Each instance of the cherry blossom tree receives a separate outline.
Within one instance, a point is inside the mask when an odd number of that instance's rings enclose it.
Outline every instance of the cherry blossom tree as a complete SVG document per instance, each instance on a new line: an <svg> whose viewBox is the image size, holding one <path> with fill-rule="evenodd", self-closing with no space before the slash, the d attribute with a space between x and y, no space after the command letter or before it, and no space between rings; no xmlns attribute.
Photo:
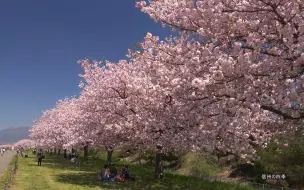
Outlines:
<svg viewBox="0 0 304 190"><path fill-rule="evenodd" d="M67 148L78 147L83 140L83 136L78 133L75 129L79 123L75 120L78 119L79 110L77 108L77 98L66 99L57 101L55 108L45 111L40 119L35 122L33 127L31 130L31 137L36 140L39 144L45 148L52 149L58 149L58 151L63 148L65 153Z"/></svg>
<svg viewBox="0 0 304 190"><path fill-rule="evenodd" d="M300 106L303 106L303 73L304 57L303 53L304 49L303 1L295 0L290 1L284 0L248 0L244 1L232 0L221 1L193 0L172 1L164 0L151 1L141 1L136 4L144 12L150 15L153 19L171 27L176 28L184 32L187 36L195 34L199 36L199 40L195 40L196 46L190 44L185 42L183 46L188 46L192 51L186 51L181 49L181 46L177 45L171 48L171 52L165 51L168 55L178 56L184 51L187 57L191 57L196 64L202 66L207 58L215 58L212 62L213 65L206 66L210 69L209 74L213 75L212 79L218 82L222 82L226 85L232 82L238 83L237 79L244 81L247 87L237 94L249 94L254 95L257 89L261 91L258 96L253 98L258 103L260 108L279 115L287 119L302 119L304 116L302 112L298 112L294 114L290 114L283 112L289 107L288 103L292 100L296 100ZM201 42L206 38L210 39L207 45ZM292 83L296 83L296 88L291 90ZM222 43L219 47L215 48L215 43ZM265 43L270 44L270 47L265 47ZM241 42L245 42L242 46Z"/></svg>
<svg viewBox="0 0 304 190"><path fill-rule="evenodd" d="M171 149L203 150L227 153L236 155L245 154L251 155L255 153L255 148L262 145L275 135L281 133L288 133L296 128L298 122L302 122L304 118L303 106L304 96L304 2L299 0L192 0L153 0L137 2L137 6L155 20L180 32L177 37L170 36L163 41L149 32L141 43L139 51L128 51L128 60L121 60L117 63L106 62L106 66L101 66L99 61L79 61L85 72L81 75L84 81L81 85L82 91L79 98L58 103L54 109L46 111L40 120L36 123L32 133L37 142L44 146L85 147L89 145L107 147L110 155L113 147L120 147L125 144L142 148L158 148L158 157L164 151ZM155 173L158 178L162 172L158 161ZM297 106L292 106L290 102L296 102Z"/></svg>
<svg viewBox="0 0 304 190"><path fill-rule="evenodd" d="M186 83L190 86L198 88L198 90L189 90L188 95L193 94L193 99L197 101L203 101L207 100L207 104L213 106L218 105L221 109L217 111L216 121L225 124L220 127L229 138L223 138L224 133L218 136L223 145L230 147L232 146L224 140L233 138L229 135L231 128L233 136L246 137L261 142L277 132L287 131L294 127L293 123L304 118L303 107L304 39L303 1L265 0L248 0L244 1L232 0L224 1L190 0L174 1L162 0L154 1L141 1L136 4L144 12L150 15L153 19L173 28L181 31L182 38L169 38L166 43L159 41L158 37L148 34L142 48L150 51L149 56L151 61L162 55L162 60L164 67L181 70L174 81L177 85L182 86ZM290 107L290 101L297 101L298 107ZM240 115L250 117L241 119ZM227 128L228 124L236 126ZM247 127L241 126L246 122ZM244 140L240 145L244 146ZM146 52L139 54L143 56ZM233 122L228 120L234 118ZM256 138L260 136L260 141Z"/></svg>
<svg viewBox="0 0 304 190"><path fill-rule="evenodd" d="M9 147L13 147L12 146L11 144L3 144L1 145L0 146L2 148Z"/></svg>
<svg viewBox="0 0 304 190"><path fill-rule="evenodd" d="M128 105L129 85L133 85L131 81L130 82L131 74L126 72L132 71L126 67L132 67L124 61L117 64L107 63L107 69L100 67L99 62L93 62L92 64L87 60L79 62L84 69L84 74L80 76L84 79L86 85L83 85L83 91L81 94L80 99L82 99L80 106L84 114L86 125L90 125L90 130L94 132L97 136L95 136L95 145L104 146L108 153L108 163L111 163L111 156L114 147L119 147L130 139L134 139L134 128L130 128L133 120L130 116L134 115L135 111L133 108Z"/></svg>
<svg viewBox="0 0 304 190"><path fill-rule="evenodd" d="M193 111L201 113L194 118L204 118L204 123L200 125L200 132L206 132L210 134L209 138L203 138L206 145L214 149L231 152L249 150L253 147L266 141L273 135L281 132L286 133L296 128L295 124L302 121L304 117L303 109L304 37L303 1L295 0L291 1L277 0L248 0L244 1L232 0L223 1L191 0L171 1L165 0L151 1L141 1L136 4L144 12L150 15L153 19L181 32L181 37L175 38L170 37L166 42L161 41L155 36L148 34L146 39L142 44L143 52L138 52L138 57L148 57L145 62L162 62L163 66L175 76L171 81L177 87L171 94L172 99L180 99L178 95L189 96L187 105L193 105ZM212 114L207 119L202 117L204 110ZM298 107L291 107L290 102L296 102Z"/></svg>
<svg viewBox="0 0 304 190"><path fill-rule="evenodd" d="M22 151L28 150L28 149L36 147L36 145L35 141L34 141L30 139L23 139L19 141L12 145L14 148L15 149L20 149Z"/></svg>
<svg viewBox="0 0 304 190"><path fill-rule="evenodd" d="M54 149L59 147L57 146L61 146L61 143L59 139L60 137L60 131L57 130L61 130L59 126L55 124L58 122L55 108L44 112L42 118L41 116L40 120L35 121L33 128L29 131L31 131L31 138L35 140L40 147L40 148L47 149Z"/></svg>

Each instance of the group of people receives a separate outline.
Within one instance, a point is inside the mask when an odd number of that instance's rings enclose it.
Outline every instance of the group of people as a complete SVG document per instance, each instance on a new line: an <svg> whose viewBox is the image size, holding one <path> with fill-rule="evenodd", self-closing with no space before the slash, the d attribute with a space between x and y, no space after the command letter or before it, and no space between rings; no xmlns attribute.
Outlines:
<svg viewBox="0 0 304 190"><path fill-rule="evenodd" d="M106 164L105 164L103 169L101 170L100 177L101 181L108 181L106 182L117 181L122 182L130 180L134 180L136 179L132 176L131 176L129 171L128 166L123 167L120 174L118 174L116 167L114 164L110 167Z"/></svg>

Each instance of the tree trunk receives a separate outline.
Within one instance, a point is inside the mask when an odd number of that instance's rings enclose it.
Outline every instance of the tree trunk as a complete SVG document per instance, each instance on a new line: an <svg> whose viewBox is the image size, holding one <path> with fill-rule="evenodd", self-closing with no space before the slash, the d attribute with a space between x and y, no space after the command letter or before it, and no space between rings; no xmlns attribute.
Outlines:
<svg viewBox="0 0 304 190"><path fill-rule="evenodd" d="M155 158L155 179L161 179L163 176L162 158L162 148L161 146L157 146L157 150Z"/></svg>
<svg viewBox="0 0 304 190"><path fill-rule="evenodd" d="M67 158L67 149L64 149L64 158Z"/></svg>
<svg viewBox="0 0 304 190"><path fill-rule="evenodd" d="M58 155L60 155L61 149L58 149L58 153L57 151Z"/></svg>
<svg viewBox="0 0 304 190"><path fill-rule="evenodd" d="M54 153L56 156L56 149L54 149Z"/></svg>
<svg viewBox="0 0 304 190"><path fill-rule="evenodd" d="M139 156L139 163L141 166L142 153L142 151L140 149Z"/></svg>
<svg viewBox="0 0 304 190"><path fill-rule="evenodd" d="M88 160L88 144L84 146L84 160Z"/></svg>
<svg viewBox="0 0 304 190"><path fill-rule="evenodd" d="M107 164L110 166L112 162L112 158L113 148L111 147L106 147L107 155Z"/></svg>
<svg viewBox="0 0 304 190"><path fill-rule="evenodd" d="M109 151L107 151L107 164L110 165L111 165L112 161L112 156L113 150Z"/></svg>
<svg viewBox="0 0 304 190"><path fill-rule="evenodd" d="M216 155L219 163L220 160L220 154L218 153Z"/></svg>

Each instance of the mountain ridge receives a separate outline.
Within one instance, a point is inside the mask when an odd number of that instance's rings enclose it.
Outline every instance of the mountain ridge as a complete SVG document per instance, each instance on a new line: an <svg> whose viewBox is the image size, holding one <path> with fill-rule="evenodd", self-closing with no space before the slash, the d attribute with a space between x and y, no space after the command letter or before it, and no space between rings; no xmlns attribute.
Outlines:
<svg viewBox="0 0 304 190"><path fill-rule="evenodd" d="M32 127L11 127L9 128L1 129L0 132L0 144L12 144L20 140L24 139L28 139L30 134L29 129Z"/></svg>

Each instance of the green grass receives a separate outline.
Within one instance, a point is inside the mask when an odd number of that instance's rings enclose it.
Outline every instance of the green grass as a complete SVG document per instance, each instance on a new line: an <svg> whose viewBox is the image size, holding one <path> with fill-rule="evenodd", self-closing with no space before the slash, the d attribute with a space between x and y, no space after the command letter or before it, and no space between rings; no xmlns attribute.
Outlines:
<svg viewBox="0 0 304 190"><path fill-rule="evenodd" d="M180 170L180 173L184 174L193 175L198 175L200 174L204 176L215 176L220 170L219 166L215 164L215 161L210 158L209 158L206 156L200 156L194 153L190 152L188 153L182 157L182 162Z"/></svg>
<svg viewBox="0 0 304 190"><path fill-rule="evenodd" d="M43 189L48 190L91 190L102 189L106 190L113 189L130 189L134 190L139 189L158 189L194 190L198 189L199 190L226 190L230 189L239 190L248 190L251 188L230 183L212 182L204 181L200 179L175 174L171 172L165 172L165 178L161 181L155 181L153 178L153 167L143 166L134 164L129 166L131 174L136 175L136 181L122 183L116 182L101 182L97 179L99 170L104 165L104 155L99 159L91 159L86 162L80 162L77 164L69 163L68 160L64 159L62 155L59 156L55 155L51 156L46 154L46 159L43 160L41 168L37 166L37 160L33 155L29 154L29 158L19 158L19 167L11 190L39 190ZM113 162L114 160L119 170L125 163L120 162L114 157Z"/></svg>
<svg viewBox="0 0 304 190"><path fill-rule="evenodd" d="M7 168L6 169L0 177L0 183L1 187L0 188L1 188L3 187L4 189L4 184L10 181L10 179L11 171L14 166L16 160L16 156L14 156L10 162Z"/></svg>

